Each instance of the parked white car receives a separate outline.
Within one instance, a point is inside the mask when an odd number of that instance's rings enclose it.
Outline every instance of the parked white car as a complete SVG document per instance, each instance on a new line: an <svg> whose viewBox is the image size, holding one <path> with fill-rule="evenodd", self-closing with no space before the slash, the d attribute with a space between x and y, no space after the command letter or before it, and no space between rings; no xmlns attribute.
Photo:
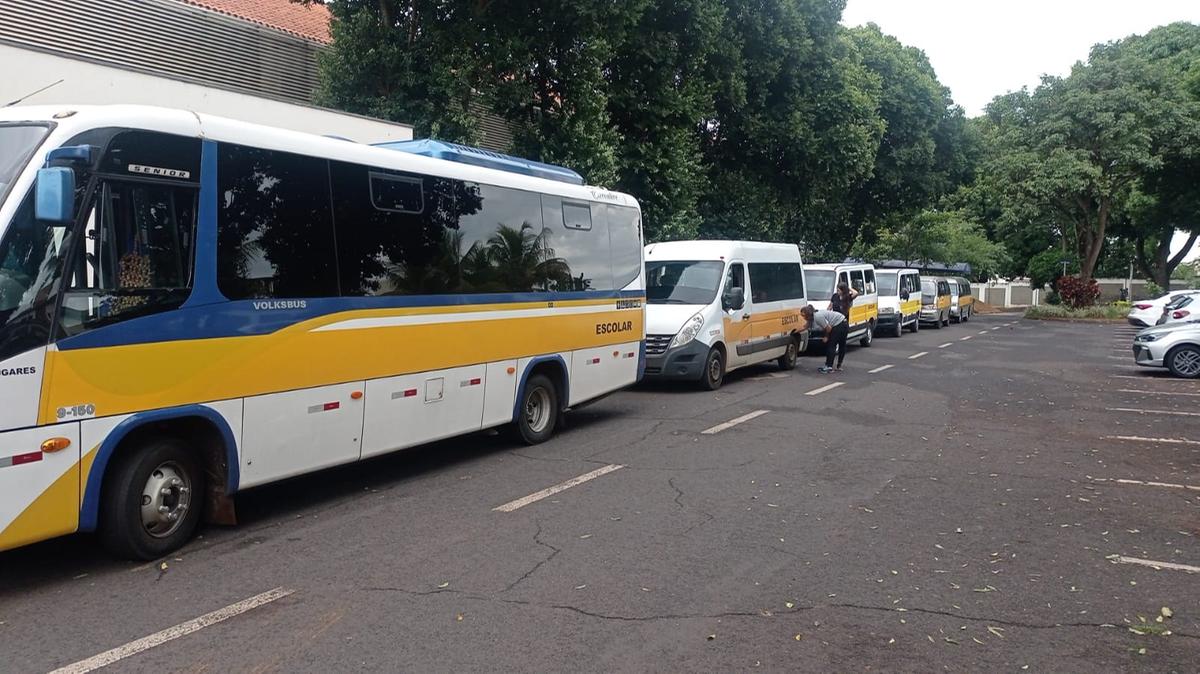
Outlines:
<svg viewBox="0 0 1200 674"><path fill-rule="evenodd" d="M1164 306L1178 297L1190 295L1200 294L1200 290L1190 290L1184 289L1170 292L1151 300L1141 300L1134 302L1127 317L1128 322L1132 325L1140 327L1155 326L1161 317Z"/></svg>
<svg viewBox="0 0 1200 674"><path fill-rule="evenodd" d="M1149 367L1166 367L1174 376L1191 379L1200 378L1200 319L1190 321L1148 328L1140 332L1134 339L1132 347L1136 365Z"/></svg>
<svg viewBox="0 0 1200 674"><path fill-rule="evenodd" d="M1200 305L1196 300L1200 300L1200 294L1179 295L1163 307L1162 314L1155 325L1164 325L1185 322L1195 318L1197 309Z"/></svg>

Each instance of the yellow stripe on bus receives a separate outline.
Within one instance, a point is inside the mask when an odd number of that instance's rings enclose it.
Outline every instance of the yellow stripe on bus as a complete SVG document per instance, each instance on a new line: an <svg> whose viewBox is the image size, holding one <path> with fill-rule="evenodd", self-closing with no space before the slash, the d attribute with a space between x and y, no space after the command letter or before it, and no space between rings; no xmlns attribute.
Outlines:
<svg viewBox="0 0 1200 674"><path fill-rule="evenodd" d="M537 316L488 320L487 311L480 311L480 320L323 331L313 329L354 318L412 315L430 310L376 310L347 312L306 321L267 335L175 341L49 352L47 358L39 423L54 423L57 408L93 404L98 417L195 403L235 398L482 363L638 341L644 337L643 311L615 310L592 313ZM495 305L494 310L548 307L543 302L532 305Z"/></svg>
<svg viewBox="0 0 1200 674"><path fill-rule="evenodd" d="M23 510L0 534L0 550L9 549L76 531L78 527L79 508L76 504L80 497L80 474L76 463L69 468Z"/></svg>

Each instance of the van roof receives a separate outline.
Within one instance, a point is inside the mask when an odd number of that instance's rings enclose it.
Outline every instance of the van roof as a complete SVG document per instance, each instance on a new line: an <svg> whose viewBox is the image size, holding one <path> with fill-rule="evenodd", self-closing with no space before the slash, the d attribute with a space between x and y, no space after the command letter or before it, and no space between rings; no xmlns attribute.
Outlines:
<svg viewBox="0 0 1200 674"><path fill-rule="evenodd" d="M874 268L872 264L866 263L820 263L818 264L805 264L805 269L824 270L852 269L855 268Z"/></svg>
<svg viewBox="0 0 1200 674"><path fill-rule="evenodd" d="M896 274L903 273L907 274L911 273L919 275L919 270L910 268L898 269L900 268L876 268L875 271L877 275L884 274Z"/></svg>
<svg viewBox="0 0 1200 674"><path fill-rule="evenodd" d="M673 241L648 244L646 248L647 259L652 257L660 259L719 259L756 253L784 261L800 261L799 247L794 244L724 240L691 240L689 241Z"/></svg>

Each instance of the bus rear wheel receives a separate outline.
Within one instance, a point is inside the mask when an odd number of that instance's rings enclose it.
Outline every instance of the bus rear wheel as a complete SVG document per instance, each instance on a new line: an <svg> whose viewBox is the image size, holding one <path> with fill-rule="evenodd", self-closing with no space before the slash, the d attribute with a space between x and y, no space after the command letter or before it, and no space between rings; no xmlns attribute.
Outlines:
<svg viewBox="0 0 1200 674"><path fill-rule="evenodd" d="M103 544L113 554L128 559L149 560L161 557L183 546L192 536L200 520L205 490L205 476L197 457L178 441L167 437L147 442L138 449L120 456L105 479L100 509L99 532Z"/></svg>
<svg viewBox="0 0 1200 674"><path fill-rule="evenodd" d="M514 428L521 441L529 445L539 444L549 439L557 426L560 410L557 388L549 378L542 374L534 374L527 381L523 391Z"/></svg>

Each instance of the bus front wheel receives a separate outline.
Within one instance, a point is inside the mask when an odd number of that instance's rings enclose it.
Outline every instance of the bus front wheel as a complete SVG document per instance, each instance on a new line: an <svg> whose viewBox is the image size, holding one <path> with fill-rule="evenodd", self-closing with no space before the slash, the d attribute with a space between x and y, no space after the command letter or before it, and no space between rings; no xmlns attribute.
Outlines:
<svg viewBox="0 0 1200 674"><path fill-rule="evenodd" d="M560 410L557 389L547 376L540 374L533 374L526 383L520 403L515 429L522 442L532 445L546 441L553 433L557 424Z"/></svg>
<svg viewBox="0 0 1200 674"><path fill-rule="evenodd" d="M150 560L161 557L183 546L192 537L201 517L205 475L197 457L175 439L163 438L148 442L139 449L121 455L104 481L99 524L101 541L111 553L124 558Z"/></svg>

